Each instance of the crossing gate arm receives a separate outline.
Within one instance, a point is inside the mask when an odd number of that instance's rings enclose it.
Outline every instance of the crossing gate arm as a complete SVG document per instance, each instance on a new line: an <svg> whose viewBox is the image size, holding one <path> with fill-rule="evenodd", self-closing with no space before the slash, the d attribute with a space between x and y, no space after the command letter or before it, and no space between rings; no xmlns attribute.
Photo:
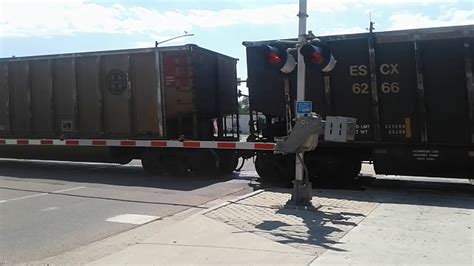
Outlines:
<svg viewBox="0 0 474 266"><path fill-rule="evenodd" d="M108 139L68 139L64 140L54 139L0 139L0 146L5 145L14 145L59 146L76 146L99 147L140 147L163 148L192 148L196 149L200 148L211 149L251 150L261 150L274 151L276 144L274 143L248 142L209 141L196 141L192 140L186 141L164 140L130 140Z"/></svg>

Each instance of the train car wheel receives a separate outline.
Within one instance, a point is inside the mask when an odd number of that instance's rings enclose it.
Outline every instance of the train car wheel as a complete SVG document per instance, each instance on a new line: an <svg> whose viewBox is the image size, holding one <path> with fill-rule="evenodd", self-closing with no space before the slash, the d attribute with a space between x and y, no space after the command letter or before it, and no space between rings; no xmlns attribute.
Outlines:
<svg viewBox="0 0 474 266"><path fill-rule="evenodd" d="M317 186L345 186L350 185L354 182L361 170L361 162L358 160L353 158L338 156L323 156L311 160L308 164L313 182Z"/></svg>
<svg viewBox="0 0 474 266"><path fill-rule="evenodd" d="M294 178L295 174L294 165L295 163L294 156L290 155L283 155L263 154L257 154L255 165L256 170L260 177L263 182L268 182L282 184L285 186L291 186L291 182Z"/></svg>
<svg viewBox="0 0 474 266"><path fill-rule="evenodd" d="M238 166L238 157L236 153L234 152L220 152L219 154L218 152L219 160L219 171L224 174L230 174L234 172Z"/></svg>
<svg viewBox="0 0 474 266"><path fill-rule="evenodd" d="M255 168L257 172L261 179L265 181L267 180L271 180L274 176L276 174L273 170L273 164L270 158L271 156L272 155L264 154L258 154L256 155L255 164Z"/></svg>
<svg viewBox="0 0 474 266"><path fill-rule="evenodd" d="M172 154L166 154L164 166L165 164L166 173L167 173L172 176L182 176L186 174L187 173L184 161L183 162L184 158L180 155L182 154L176 154L170 153Z"/></svg>
<svg viewBox="0 0 474 266"><path fill-rule="evenodd" d="M217 154L214 150L210 149L204 149L200 150L192 151L193 155L191 158L194 158L190 163L191 168L190 173L198 176L209 177L214 177L218 175L219 165L219 158Z"/></svg>
<svg viewBox="0 0 474 266"><path fill-rule="evenodd" d="M159 175L164 173L165 171L163 161L163 156L161 153L154 151L148 150L144 152L144 153L141 160L143 169L150 174L155 175Z"/></svg>

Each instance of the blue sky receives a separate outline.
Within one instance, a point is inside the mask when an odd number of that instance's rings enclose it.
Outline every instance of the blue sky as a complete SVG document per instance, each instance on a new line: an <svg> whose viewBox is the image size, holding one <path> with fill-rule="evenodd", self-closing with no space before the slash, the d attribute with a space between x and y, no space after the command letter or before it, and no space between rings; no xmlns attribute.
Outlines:
<svg viewBox="0 0 474 266"><path fill-rule="evenodd" d="M195 33L195 37L189 37L166 43L166 45L193 43L240 59L238 66L238 77L246 78L245 51L241 41L262 40L296 37L298 0L223 0L219 1L203 0L198 1L182 0L97 1L83 0L48 0L44 1L26 0L1 0L0 5L0 57L32 55L131 48L152 47L155 40L162 40L181 34L185 31ZM474 1L458 0L358 0L308 0L308 30L312 30L318 35L364 32L368 25L370 12L377 31L455 25L474 24Z"/></svg>

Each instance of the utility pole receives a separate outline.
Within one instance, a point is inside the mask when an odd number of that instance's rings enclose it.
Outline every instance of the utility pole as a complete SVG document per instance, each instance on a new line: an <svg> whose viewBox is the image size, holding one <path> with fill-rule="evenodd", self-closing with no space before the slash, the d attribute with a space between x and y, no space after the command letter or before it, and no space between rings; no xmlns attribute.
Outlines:
<svg viewBox="0 0 474 266"><path fill-rule="evenodd" d="M299 0L299 11L298 15L299 19L298 40L297 79L297 101L305 101L305 64L303 55L299 51L303 45L307 42L306 36L307 10L307 0ZM312 191L311 184L307 178L305 178L304 153L302 152L296 154L295 176L293 193L291 200L292 203L298 205L309 205L312 197L311 192Z"/></svg>

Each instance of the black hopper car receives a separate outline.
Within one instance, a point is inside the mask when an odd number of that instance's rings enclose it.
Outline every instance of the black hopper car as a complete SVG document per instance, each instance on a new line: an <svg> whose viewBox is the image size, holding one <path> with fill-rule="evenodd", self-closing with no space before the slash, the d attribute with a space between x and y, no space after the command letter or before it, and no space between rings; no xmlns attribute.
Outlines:
<svg viewBox="0 0 474 266"><path fill-rule="evenodd" d="M328 36L319 37L321 41L330 48L337 61L335 69L328 73L306 68L306 100L313 101L313 111L323 116L338 116L355 117L357 121L355 142L342 144L321 141L317 149L305 154L305 161L311 177L349 180L359 173L363 161L372 161L377 174L474 178L474 86L473 82L474 50L474 25L462 26ZM247 52L248 83L252 121L253 140L273 142L275 137L286 135L284 79L289 79L292 107L296 97L296 71L286 74L267 66L265 58L259 55L259 47L263 45L288 45L292 40L244 42ZM257 152L256 167L261 176L267 178L287 178L294 175L294 156L274 155L268 152Z"/></svg>

